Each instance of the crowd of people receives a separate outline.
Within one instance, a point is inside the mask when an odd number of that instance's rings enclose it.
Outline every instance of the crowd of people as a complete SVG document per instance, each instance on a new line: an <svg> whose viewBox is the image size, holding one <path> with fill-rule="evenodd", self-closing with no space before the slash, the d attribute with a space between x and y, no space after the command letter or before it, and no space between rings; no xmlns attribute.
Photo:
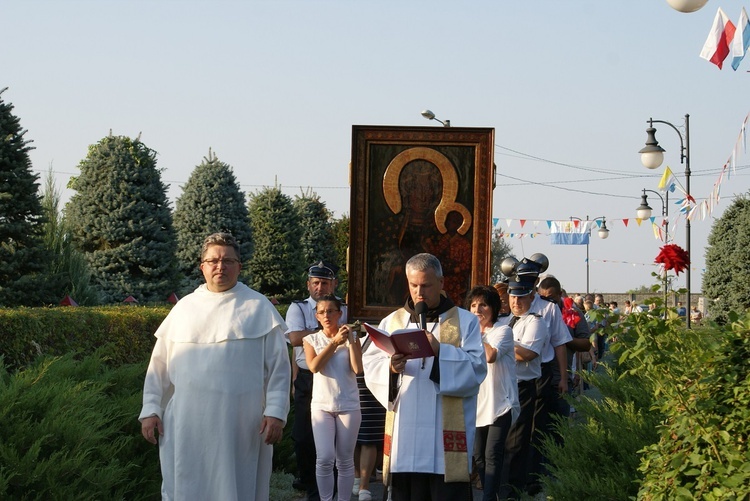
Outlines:
<svg viewBox="0 0 750 501"><path fill-rule="evenodd" d="M242 264L238 244L229 234L211 234L202 245L201 266L206 283L177 303L156 332L156 342L146 376L140 421L144 438L159 447L163 499L226 499L265 500L269 497L272 445L280 440L289 409L289 387L293 393L294 416L292 432L298 469L297 487L304 489L308 500L371 500L370 479L379 468L392 501L429 500L470 501L476 474L485 500L510 499L540 491L539 479L547 474L541 441L546 434L562 440L552 427L553 415L569 416L570 406L564 397L572 388L576 353L602 356L607 344L591 342L602 323L588 319L585 312L604 306L602 297L568 297L557 278L542 275L549 263L542 254L503 263L507 282L471 288L463 305L455 305L444 292L443 268L435 256L423 253L409 259L404 270L409 296L404 305L380 321L379 328L389 332L405 328L422 329L435 356L420 358L385 351L347 322L347 307L336 295L336 268L322 261L308 268L308 298L291 303L284 321L266 298L237 281ZM291 364L286 345L293 347Z"/></svg>

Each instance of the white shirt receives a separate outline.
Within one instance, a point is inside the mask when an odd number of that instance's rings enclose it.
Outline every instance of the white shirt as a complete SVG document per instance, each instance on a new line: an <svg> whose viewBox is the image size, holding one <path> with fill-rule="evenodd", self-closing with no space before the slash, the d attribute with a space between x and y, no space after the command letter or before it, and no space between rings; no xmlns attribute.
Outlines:
<svg viewBox="0 0 750 501"><path fill-rule="evenodd" d="M497 357L494 363L487 363L487 376L480 386L477 402L477 417L476 426L479 427L491 425L499 417L510 411L514 423L520 411L518 393L514 347L513 332L510 327L496 323L482 335L483 341L497 350Z"/></svg>
<svg viewBox="0 0 750 501"><path fill-rule="evenodd" d="M354 411L360 409L359 391L357 385L356 376L351 367L349 348L347 343L337 347L334 353L322 369L313 374L313 390L311 404L311 409L332 412ZM303 342L312 346L317 355L332 342L321 330L303 337Z"/></svg>
<svg viewBox="0 0 750 501"><path fill-rule="evenodd" d="M295 302L291 303L287 311L286 320L287 329L285 335L287 343L291 344L288 333L306 330L307 331L317 331L320 327L319 323L315 315L316 301L310 296L303 301ZM307 365L303 346L295 346L293 349L295 361L298 367L309 370ZM339 321L339 325L345 324L347 320L347 306L342 304L342 314Z"/></svg>
<svg viewBox="0 0 750 501"><path fill-rule="evenodd" d="M541 363L547 363L553 360L555 355L554 348L567 343L572 340L569 330L563 320L561 311L558 305L544 299L536 292L530 310L541 314L548 331L548 336L541 353Z"/></svg>
<svg viewBox="0 0 750 501"><path fill-rule="evenodd" d="M515 345L523 347L536 353L540 354L543 348L545 340L549 338L548 330L542 318L530 310L519 318L512 327ZM541 377L541 356L537 356L532 360L528 362L522 361L516 361L516 372L518 381L527 381ZM500 321L501 325L506 325L514 316L503 317Z"/></svg>

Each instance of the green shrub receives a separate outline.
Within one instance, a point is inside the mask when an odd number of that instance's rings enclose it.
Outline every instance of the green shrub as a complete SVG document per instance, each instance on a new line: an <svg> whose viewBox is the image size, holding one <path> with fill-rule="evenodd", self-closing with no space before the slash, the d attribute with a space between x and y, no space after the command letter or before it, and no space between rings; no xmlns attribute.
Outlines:
<svg viewBox="0 0 750 501"><path fill-rule="evenodd" d="M4 424L0 429L0 498L26 500L70 499L83 500L121 499L138 500L158 499L161 484L157 450L141 437L137 418L140 396L132 390L142 384L144 365L132 365L110 368L97 356L86 357L78 361L67 355L59 358L43 357L34 364L13 375L4 370L0 374L0 418Z"/></svg>
<svg viewBox="0 0 750 501"><path fill-rule="evenodd" d="M555 499L640 499L655 500L688 499L750 499L750 453L748 449L750 434L750 334L750 313L741 319L731 313L732 326L713 326L687 330L680 319L660 320L658 307L655 315L639 314L628 316L612 333L611 353L614 357L600 373L582 376L602 394L602 399L584 398L574 404L584 420L557 423L565 442L559 446L548 440L545 445L554 478L544 479L546 493Z"/></svg>
<svg viewBox="0 0 750 501"><path fill-rule="evenodd" d="M40 355L60 356L72 353L83 355L91 354L98 350L115 366L123 364L138 363L148 360L154 343L154 333L169 311L169 307L111 306L107 307L69 307L0 309L0 347L5 358L5 364L10 370L22 368L31 363Z"/></svg>
<svg viewBox="0 0 750 501"><path fill-rule="evenodd" d="M127 429L137 437L137 455L150 458L143 463L146 470L160 476L157 450L141 438L139 424L136 419L141 407L143 382L155 339L153 334L169 311L167 306L109 306L111 307L36 308L0 309L0 352L4 357L4 381L8 382L39 370L41 364L49 364L50 357L64 357L53 366L66 365L68 359L85 359L95 353L114 374L129 374L128 379L117 381L116 390L129 399L126 408L129 413ZM291 435L295 410L291 407L282 441L274 446L273 471L296 473L296 463ZM35 387L39 392L45 385L64 384L50 379L45 379ZM87 360L78 376L81 381L85 380L85 366L93 363ZM283 317L289 305L277 305L278 310ZM6 476L0 476L0 489ZM15 377L8 374L20 371ZM5 471L0 462L0 473ZM122 371L114 370L122 366Z"/></svg>
<svg viewBox="0 0 750 501"><path fill-rule="evenodd" d="M596 388L602 397L584 396L574 402L577 414L584 417L569 426L567 420L556 424L565 439L560 446L551 441L545 441L546 454L552 464L548 467L553 476L544 479L545 491L552 499L582 499L629 500L638 493L638 450L657 439L656 427L659 416L648 412L648 392L634 380L617 380L616 371L606 367L601 373L588 373L582 377Z"/></svg>
<svg viewBox="0 0 750 501"><path fill-rule="evenodd" d="M671 331L648 342L649 348L638 358L651 368L646 375L654 381L656 401L654 406L665 418L659 428L659 441L644 448L640 470L645 476L639 492L639 498L652 500L673 499L750 499L750 450L747 445L750 434L750 325L750 314L738 321L737 314L729 313L731 324L678 332Z"/></svg>

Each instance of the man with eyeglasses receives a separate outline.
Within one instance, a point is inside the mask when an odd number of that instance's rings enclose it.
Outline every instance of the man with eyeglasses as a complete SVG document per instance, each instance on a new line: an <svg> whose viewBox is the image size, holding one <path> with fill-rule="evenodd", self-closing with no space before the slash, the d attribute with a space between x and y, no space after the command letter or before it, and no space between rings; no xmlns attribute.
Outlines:
<svg viewBox="0 0 750 501"><path fill-rule="evenodd" d="M144 383L143 406L139 417L144 438L155 445L158 441L162 478L162 498L189 500L224 499L269 500L273 444L280 441L289 408L290 365L284 335L287 326L268 298L237 281L242 267L238 242L229 233L215 233L204 239L200 267L206 282L177 303L155 333L156 341Z"/></svg>
<svg viewBox="0 0 750 501"><path fill-rule="evenodd" d="M315 472L316 451L313 437L311 419L311 406L313 375L307 366L303 345L304 337L321 329L315 315L317 301L329 294L334 294L337 285L336 266L320 261L308 268L307 288L310 296L304 300L294 301L289 307L286 317L287 331L285 335L288 343L293 347L294 356L292 377L294 392L294 404L295 412L292 433L300 481L307 494L307 501L319 501ZM339 325L346 323L347 315L346 305L343 305Z"/></svg>

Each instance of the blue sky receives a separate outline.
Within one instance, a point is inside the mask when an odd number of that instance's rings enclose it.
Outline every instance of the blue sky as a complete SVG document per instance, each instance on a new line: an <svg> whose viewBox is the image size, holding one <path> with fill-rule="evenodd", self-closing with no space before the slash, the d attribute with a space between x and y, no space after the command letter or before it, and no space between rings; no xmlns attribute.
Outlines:
<svg viewBox="0 0 750 501"><path fill-rule="evenodd" d="M232 165L244 192L278 184L291 197L312 188L338 216L349 211L348 169L352 124L440 126L419 116L426 107L456 126L495 127L498 174L492 214L506 227L505 219L541 221L536 229L511 224L509 231L547 233L545 220L606 216L611 233L607 240L592 239L589 262L591 291L616 292L654 283L652 263L660 248L648 225L625 227L621 220L634 217L642 189L656 189L661 172L642 168L637 151L644 146L646 121L650 117L682 125L685 113L691 114L691 192L698 202L708 196L732 150L749 107L750 56L735 73L727 63L722 71L698 56L719 6L736 23L743 1L713 0L695 14L674 12L664 0L596 1L268 1L1 1L0 86L34 143L33 166L43 176L50 167L63 188L90 146L108 134L138 136L155 151L173 202L182 193L180 188L211 147L220 160ZM550 270L570 292L586 290L585 246L551 246L546 235L508 240L519 257L543 251L550 258ZM700 290L705 248L713 217L719 217L734 196L748 192L748 159L740 156L736 173L722 182L722 199L709 218L692 220L693 291ZM677 133L661 125L656 137L667 151L664 161L684 183ZM676 243L685 247L684 222L677 224ZM648 201L658 214L661 203L651 194Z"/></svg>

